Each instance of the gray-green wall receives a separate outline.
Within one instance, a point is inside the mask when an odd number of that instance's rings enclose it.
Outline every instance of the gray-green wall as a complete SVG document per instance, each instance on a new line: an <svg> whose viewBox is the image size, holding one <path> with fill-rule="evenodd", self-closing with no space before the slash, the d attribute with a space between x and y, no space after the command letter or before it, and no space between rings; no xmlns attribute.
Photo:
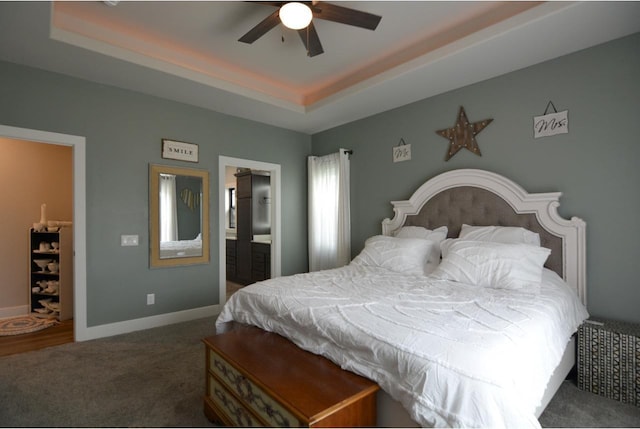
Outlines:
<svg viewBox="0 0 640 429"><path fill-rule="evenodd" d="M394 215L389 201L407 199L425 180L444 171L461 168L479 168L496 172L514 180L530 192L563 191L559 213L565 217L578 216L587 222L588 308L592 315L640 322L639 240L640 178L640 33L625 38L424 100L327 131L313 135L313 153L320 156L342 147L355 150L351 161L352 219L352 250L357 255L367 237L379 233L381 219ZM443 160L448 146L447 140L435 134L436 130L453 126L460 106L464 107L471 122L493 117L494 121L477 136L482 158L464 149L447 162ZM542 114L549 100L560 110L569 110L569 133L540 139L533 139L532 125L533 117ZM412 160L393 164L390 152L401 138L412 146Z"/></svg>
<svg viewBox="0 0 640 429"><path fill-rule="evenodd" d="M286 275L306 270L306 156L311 153L321 155L343 147L352 149L352 224L353 254L358 253L366 237L379 233L381 219L393 215L389 201L405 199L424 181L441 172L458 168L482 168L500 173L523 185L530 192L562 191L560 213L565 216L581 216L587 223L589 311L594 315L639 322L640 287L634 265L640 258L638 215L640 211L640 139L636 128L640 117L640 34L635 35L425 100L310 136L149 96L0 61L0 124L85 136L87 176L87 307L88 327L216 304L218 295L218 155L280 164L282 169L282 273ZM160 157L162 137L199 144L200 167L211 172L211 264L193 267L150 270L148 264L148 163L187 165ZM495 119L478 137L482 158L463 150L445 163L446 140L434 134L436 130L453 126L459 106L464 106L470 120ZM569 110L569 134L535 140L532 136L532 117L542 113L550 99L559 110ZM402 138L412 146L412 161L393 164L390 151ZM120 234L140 234L140 247L120 247ZM156 306L146 306L145 294L156 293Z"/></svg>
<svg viewBox="0 0 640 429"><path fill-rule="evenodd" d="M133 92L0 61L0 124L84 136L86 141L87 267L87 322L89 327L217 304L219 295L218 210L218 155L281 164L282 218L282 274L291 274L306 270L306 156L310 153L311 138L307 135ZM204 265L178 268L150 269L148 251L148 163L186 166L209 170L210 176L210 197L211 263ZM161 138L166 138L199 144L199 162L195 164L161 159ZM120 247L120 234L139 234L139 247ZM156 293L156 305L146 306L146 293Z"/></svg>

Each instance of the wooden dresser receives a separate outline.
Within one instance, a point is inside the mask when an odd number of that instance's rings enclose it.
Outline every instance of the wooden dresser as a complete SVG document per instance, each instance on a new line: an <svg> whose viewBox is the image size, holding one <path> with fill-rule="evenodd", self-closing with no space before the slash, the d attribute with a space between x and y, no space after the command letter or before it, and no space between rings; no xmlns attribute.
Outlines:
<svg viewBox="0 0 640 429"><path fill-rule="evenodd" d="M211 421L230 426L315 427L337 427L376 426L376 393L379 388L374 382L342 369L325 358L302 350L283 337L254 327L242 326L228 332L205 338L206 352L206 394L204 398L204 412Z"/></svg>

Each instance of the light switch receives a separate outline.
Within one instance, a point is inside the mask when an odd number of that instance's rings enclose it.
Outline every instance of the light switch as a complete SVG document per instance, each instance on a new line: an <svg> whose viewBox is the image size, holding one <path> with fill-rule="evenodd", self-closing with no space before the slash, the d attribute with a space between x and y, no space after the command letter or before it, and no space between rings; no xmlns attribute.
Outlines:
<svg viewBox="0 0 640 429"><path fill-rule="evenodd" d="M139 238L138 235L121 235L121 246L138 246L139 242Z"/></svg>

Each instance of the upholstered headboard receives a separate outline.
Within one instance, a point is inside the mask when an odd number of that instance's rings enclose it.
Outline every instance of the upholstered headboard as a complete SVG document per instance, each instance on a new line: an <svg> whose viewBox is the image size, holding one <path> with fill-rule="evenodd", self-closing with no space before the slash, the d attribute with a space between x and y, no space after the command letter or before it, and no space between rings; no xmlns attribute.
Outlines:
<svg viewBox="0 0 640 429"><path fill-rule="evenodd" d="M542 246L551 249L551 254L545 266L557 273L575 288L582 301L586 305L586 265L585 222L576 217L566 221L557 214L561 192L530 194L509 179L488 171L471 169L451 170L426 181L407 201L393 201L395 216L391 219L385 219L382 224L383 234L392 235L402 226L423 226L430 229L434 229L440 226L447 226L449 231L448 236L452 238L457 237L463 223L480 226L494 225L503 226L521 226L539 234Z"/></svg>

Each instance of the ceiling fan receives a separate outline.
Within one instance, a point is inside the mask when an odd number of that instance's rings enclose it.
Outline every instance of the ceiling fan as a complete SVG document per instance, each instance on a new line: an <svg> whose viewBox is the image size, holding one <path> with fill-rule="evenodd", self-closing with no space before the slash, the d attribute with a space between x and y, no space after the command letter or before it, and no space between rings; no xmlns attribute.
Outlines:
<svg viewBox="0 0 640 429"><path fill-rule="evenodd" d="M281 22L286 26L298 31L309 57L313 57L324 52L312 19L322 19L371 30L375 30L382 17L353 9L319 1L291 2L284 1L266 2L260 2L256 3L279 7L276 11L271 14L241 37L239 41L249 44L253 43ZM302 22L290 24L285 15L291 8L306 16Z"/></svg>

